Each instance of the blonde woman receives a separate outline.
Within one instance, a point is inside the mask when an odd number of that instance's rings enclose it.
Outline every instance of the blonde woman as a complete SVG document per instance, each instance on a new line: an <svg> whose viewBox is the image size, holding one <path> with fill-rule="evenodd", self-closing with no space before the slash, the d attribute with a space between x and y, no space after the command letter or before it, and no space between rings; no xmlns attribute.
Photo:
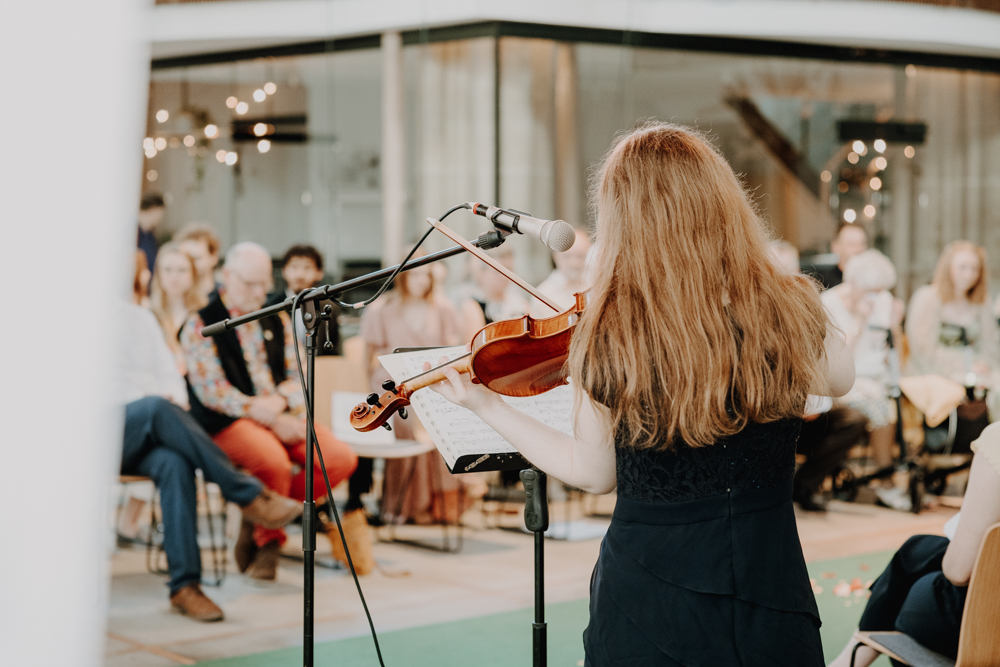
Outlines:
<svg viewBox="0 0 1000 667"><path fill-rule="evenodd" d="M388 297L367 308L362 317L360 334L365 343L365 358L371 371L370 381L373 391L382 392L381 383L391 377L377 361L377 357L402 347L429 347L454 345L468 341L463 339L461 322L455 306L437 290L435 275L428 265L403 272L396 278L395 287ZM437 451L411 458L387 460L385 468L382 511L386 519L398 522L428 523L455 516L445 516L443 506L454 503L461 480L450 475ZM371 485L371 459L362 459L351 481L348 511L361 507L360 497ZM393 426L397 439L413 439L412 414L408 420L394 419Z"/></svg>
<svg viewBox="0 0 1000 667"><path fill-rule="evenodd" d="M575 436L564 435L507 405L499 396L449 370L448 380L434 386L445 397L473 411L543 471L595 494L617 489L617 506L591 582L590 623L584 634L587 665L711 666L760 664L806 667L823 666L818 614L799 543L791 500L796 442L808 393L842 396L853 384L854 366L849 349L829 325L815 284L805 277L786 275L771 259L763 226L742 186L722 156L701 136L681 126L655 123L620 138L605 157L595 184L597 254L589 303L574 333L567 368L576 388Z"/></svg>
<svg viewBox="0 0 1000 667"><path fill-rule="evenodd" d="M193 259L176 243L168 243L160 248L153 278L150 306L160 325L167 343L174 355L181 375L186 375L185 363L178 337L178 333L191 314L201 309L207 304L207 300L200 290L197 270Z"/></svg>
<svg viewBox="0 0 1000 667"><path fill-rule="evenodd" d="M906 372L911 375L942 375L969 387L993 387L994 375L1000 367L1000 339L988 296L988 277L986 253L983 248L968 241L957 241L946 246L938 262L932 283L917 290L911 299L907 316L906 331L911 351ZM998 414L1000 392L992 392L988 400L992 414Z"/></svg>

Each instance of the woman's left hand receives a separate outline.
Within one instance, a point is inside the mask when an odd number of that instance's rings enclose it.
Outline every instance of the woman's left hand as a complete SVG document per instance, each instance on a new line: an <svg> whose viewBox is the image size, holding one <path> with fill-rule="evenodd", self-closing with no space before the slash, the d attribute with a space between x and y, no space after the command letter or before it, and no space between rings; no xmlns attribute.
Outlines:
<svg viewBox="0 0 1000 667"><path fill-rule="evenodd" d="M479 384L473 383L469 374L461 374L453 368L446 368L443 370L448 379L433 385L429 387L451 402L475 412L501 400L500 395ZM439 365L447 363L450 359L442 356L438 361ZM429 362L425 362L424 371L429 370L433 367Z"/></svg>

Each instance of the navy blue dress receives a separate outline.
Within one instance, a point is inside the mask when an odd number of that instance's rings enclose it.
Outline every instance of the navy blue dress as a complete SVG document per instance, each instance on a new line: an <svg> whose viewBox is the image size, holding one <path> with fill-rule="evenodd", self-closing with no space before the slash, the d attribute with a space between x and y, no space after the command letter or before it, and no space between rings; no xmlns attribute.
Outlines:
<svg viewBox="0 0 1000 667"><path fill-rule="evenodd" d="M802 421L792 419L765 424L749 424L744 430L709 447L692 448L682 444L667 452L616 446L618 502L591 581L590 622L584 634L587 667L823 667L824 661L819 633L820 621L799 541L791 499L796 442Z"/></svg>

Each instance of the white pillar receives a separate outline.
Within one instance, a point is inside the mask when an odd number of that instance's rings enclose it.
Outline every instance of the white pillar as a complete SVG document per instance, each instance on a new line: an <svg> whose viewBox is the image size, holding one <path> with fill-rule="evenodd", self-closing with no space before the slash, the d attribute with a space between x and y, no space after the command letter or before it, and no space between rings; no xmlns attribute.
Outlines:
<svg viewBox="0 0 1000 667"><path fill-rule="evenodd" d="M381 151L383 228L382 253L383 265L390 265L400 261L404 240L405 186L404 141L404 125L405 121L402 42L399 31L383 32L381 40L382 58L382 147Z"/></svg>
<svg viewBox="0 0 1000 667"><path fill-rule="evenodd" d="M3 576L0 580L0 648L3 664L27 667L61 665L85 667L102 664L107 607L109 556L113 538L107 503L121 451L121 410L114 408L109 384L118 335L114 315L119 300L131 290L149 62L146 28L147 4L126 0L51 0L19 5L0 26L0 84L5 102L0 107L0 127L7 130L0 163L0 284L7 286L0 338L0 422L4 472L0 492Z"/></svg>

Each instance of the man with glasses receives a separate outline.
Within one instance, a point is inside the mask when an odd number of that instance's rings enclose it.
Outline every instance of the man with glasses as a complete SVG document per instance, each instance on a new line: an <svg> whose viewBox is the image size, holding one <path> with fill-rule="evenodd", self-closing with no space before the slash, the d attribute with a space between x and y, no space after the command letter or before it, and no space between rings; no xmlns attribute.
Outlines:
<svg viewBox="0 0 1000 667"><path fill-rule="evenodd" d="M293 464L302 467L306 456L304 403L297 374L290 318L284 313L247 324L212 338L204 338L200 331L209 324L246 314L262 307L272 286L272 261L264 247L245 241L232 247L225 256L221 285L205 307L192 316L181 330L180 339L187 363L191 413L235 464L255 476L277 493L299 500L305 499L305 470L293 474ZM244 523L234 551L238 567L256 580L274 580L280 548L286 538L285 531ZM358 463L355 454L326 428L318 423L315 430L332 486L349 477ZM326 494L317 459L313 497L320 498Z"/></svg>

